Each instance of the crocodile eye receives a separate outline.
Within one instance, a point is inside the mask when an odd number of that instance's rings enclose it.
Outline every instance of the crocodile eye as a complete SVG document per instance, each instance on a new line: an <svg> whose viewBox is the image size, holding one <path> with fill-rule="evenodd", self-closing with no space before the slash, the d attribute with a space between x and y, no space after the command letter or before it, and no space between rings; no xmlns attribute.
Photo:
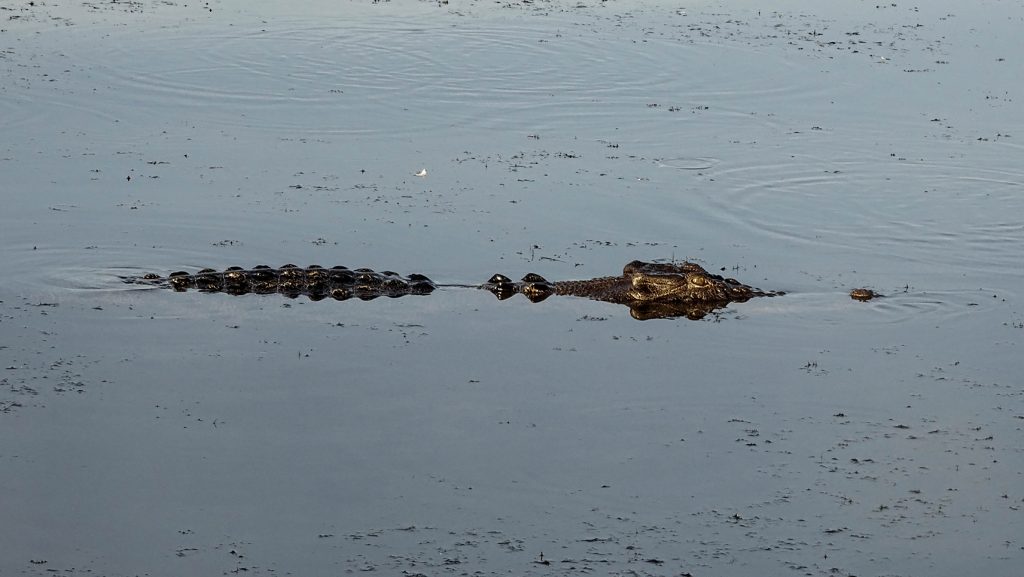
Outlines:
<svg viewBox="0 0 1024 577"><path fill-rule="evenodd" d="M704 276L696 275L690 278L690 284L700 287L707 286L707 280Z"/></svg>

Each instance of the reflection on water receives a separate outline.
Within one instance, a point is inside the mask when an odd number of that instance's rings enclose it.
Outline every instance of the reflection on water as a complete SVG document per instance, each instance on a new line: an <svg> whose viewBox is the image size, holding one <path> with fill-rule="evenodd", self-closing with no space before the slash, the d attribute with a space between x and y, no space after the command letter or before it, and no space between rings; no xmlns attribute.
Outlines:
<svg viewBox="0 0 1024 577"><path fill-rule="evenodd" d="M881 61L860 44L891 34L872 19L846 30L825 18L776 15L749 23L760 30L790 31L785 42L720 26L714 15L676 15L676 26L634 10L621 22L592 14L501 20L437 13L419 22L362 15L339 26L292 18L258 26L226 26L219 20L140 32L120 29L100 43L74 35L74 58L62 54L42 63L52 34L38 45L27 39L5 61L33 57L33 67L10 66L5 100L11 187L37 192L10 198L10 217L41 220L35 235L16 226L9 241L22 248L56 236L60 211L83 235L66 256L78 262L80 245L102 247L97 256L141 236L165 254L158 262L138 261L136 246L122 255L135 266L229 265L213 247L250 260L309 260L310 246L352 249L343 256L375 263L410 255L401 265L464 275L540 245L542 256L601 268L632 258L697 258L768 267L785 283L795 270L836 275L871 264L875 283L910 270L930 276L962 267L975 276L1000 276L1013 267L1024 232L1010 216L1022 212L1017 146L1003 127L1014 118L995 87L965 98L952 98L933 87L959 83L960 67L931 63L926 73L917 70L936 39L907 32L888 39L898 51ZM618 246L595 264L575 247L595 242ZM845 49L811 31L826 27L850 42ZM947 287L963 277L928 277L929 288ZM37 176L60 164L52 184L40 188ZM408 177L428 165L427 179ZM653 249L637 255L637 243Z"/></svg>
<svg viewBox="0 0 1024 577"><path fill-rule="evenodd" d="M27 4L0 9L1 238L0 338L0 480L8 497L0 501L0 573L188 574L356 571L549 575L573 567L582 572L746 575L925 573L1009 574L1021 549L1019 421L1024 410L1019 382L1024 195L1016 66L1021 8L1000 3L904 5L671 6L661 3L508 2L248 3ZM496 271L561 279L598 278L634 259L698 262L713 274L787 293L703 311L647 309L582 298L496 301L487 291L469 290ZM424 272L440 287L428 298L326 300L137 289L121 278L257 262L294 262ZM863 303L848 296L863 286L882 296Z"/></svg>

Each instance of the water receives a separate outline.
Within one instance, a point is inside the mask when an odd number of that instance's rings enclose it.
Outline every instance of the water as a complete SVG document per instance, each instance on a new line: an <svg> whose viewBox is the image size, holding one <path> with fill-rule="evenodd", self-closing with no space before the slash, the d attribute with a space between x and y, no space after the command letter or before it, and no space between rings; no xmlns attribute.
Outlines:
<svg viewBox="0 0 1024 577"><path fill-rule="evenodd" d="M352 571L506 574L1012 574L1021 559L1021 295L1024 198L1020 165L1021 8L999 2L921 6L782 4L772 11L731 4L561 3L439 5L405 0L375 4L148 3L4 8L0 37L0 171L4 281L0 285L0 480L2 574L338 573ZM741 302L703 320L635 320L619 305L569 298L497 301L487 291L446 287L427 297L342 302L145 290L120 282L121 275L292 262L421 272L442 283L478 283L496 272L561 279L611 275L632 259L688 259L786 297ZM855 287L870 287L886 296L863 304L846 296Z"/></svg>

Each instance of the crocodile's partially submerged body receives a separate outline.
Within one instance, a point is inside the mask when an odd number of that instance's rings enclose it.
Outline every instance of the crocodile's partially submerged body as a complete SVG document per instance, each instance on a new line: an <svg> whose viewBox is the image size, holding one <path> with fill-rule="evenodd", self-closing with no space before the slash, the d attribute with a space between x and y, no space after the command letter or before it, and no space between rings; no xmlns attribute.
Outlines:
<svg viewBox="0 0 1024 577"><path fill-rule="evenodd" d="M250 269L231 267L221 272L213 269L203 269L193 275L182 271L172 273L166 278L153 274L145 275L140 281L168 287L180 292L194 289L206 292L221 292L233 295L278 293L293 298L304 295L313 300L328 298L343 300L354 298L368 300L383 296L393 297L430 294L437 286L424 275L415 274L403 277L392 271L378 272L365 268L351 270L341 265L328 269L315 265L303 268L292 265L285 265L276 269L262 264Z"/></svg>
<svg viewBox="0 0 1024 577"><path fill-rule="evenodd" d="M633 318L639 319L687 317L698 319L733 302L742 302L755 297L777 296L784 293L759 290L733 279L710 273L695 263L652 263L633 261L625 266L621 275L584 280L550 281L532 272L518 282L498 273L478 287L490 291L502 300L521 293L533 302L539 302L553 295L577 296L629 306ZM263 265L248 269L234 267L221 271L204 269L194 274L176 272L166 277L154 275L125 280L167 287L179 291L193 289L208 292L222 292L234 295L279 293L293 298L304 294L312 300L330 298L340 300L429 294L439 286L468 286L464 285L438 285L422 274L403 276L391 271L378 272L364 268L354 270L339 266L327 269L318 266L302 267L286 265L277 269Z"/></svg>

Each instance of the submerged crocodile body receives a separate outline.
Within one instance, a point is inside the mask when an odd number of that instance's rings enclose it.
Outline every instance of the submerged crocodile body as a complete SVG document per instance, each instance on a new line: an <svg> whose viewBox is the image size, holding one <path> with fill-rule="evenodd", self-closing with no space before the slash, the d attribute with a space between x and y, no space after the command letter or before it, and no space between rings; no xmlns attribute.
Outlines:
<svg viewBox="0 0 1024 577"><path fill-rule="evenodd" d="M207 292L221 292L234 295L279 293L293 298L304 295L313 300L329 298L340 300L355 298L366 300L382 297L431 294L438 286L462 287L473 286L490 291L502 300L521 293L532 302L539 302L553 295L576 296L629 306L632 317L639 319L687 317L696 320L733 302L742 302L755 297L770 297L785 293L757 289L733 279L710 273L695 263L653 263L634 261L625 266L621 275L595 278L586 280L550 281L532 272L518 282L498 273L482 285L438 285L422 274L403 276L391 271L379 272L364 268L354 270L339 266L328 269L319 266L301 267L286 265L276 269L263 265L248 269L234 267L221 271L204 269L194 274L175 272L166 277L153 274L125 281L168 287L180 292L192 289Z"/></svg>
<svg viewBox="0 0 1024 577"><path fill-rule="evenodd" d="M233 295L279 293L293 298L304 295L313 300L320 300L328 297L339 300L354 298L368 300L383 296L394 297L417 294L430 294L436 285L420 273L403 277L392 271L377 272L367 268L350 269L343 266L328 268L314 265L303 268L289 263L279 268L272 268L266 265L261 265L248 269L235 266L219 271L207 267L193 275L183 271L171 273L165 280L157 275L146 275L145 280L165 283L178 292L194 289L206 292L221 292Z"/></svg>

